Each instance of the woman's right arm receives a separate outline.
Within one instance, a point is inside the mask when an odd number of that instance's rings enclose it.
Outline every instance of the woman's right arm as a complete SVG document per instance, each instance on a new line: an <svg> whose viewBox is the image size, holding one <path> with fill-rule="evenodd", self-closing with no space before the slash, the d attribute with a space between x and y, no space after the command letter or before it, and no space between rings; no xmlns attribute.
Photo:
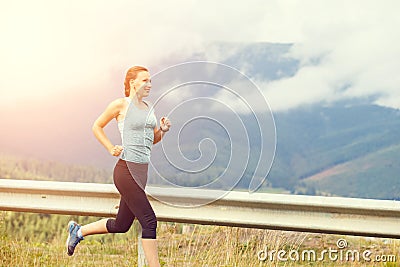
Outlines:
<svg viewBox="0 0 400 267"><path fill-rule="evenodd" d="M122 151L122 146L117 145L113 145L109 139L106 135L104 131L104 127L113 119L117 117L121 110L123 103L121 99L117 99L109 104L103 113L97 118L92 127L92 130L95 136L98 140L107 150L111 155L115 156L119 156Z"/></svg>

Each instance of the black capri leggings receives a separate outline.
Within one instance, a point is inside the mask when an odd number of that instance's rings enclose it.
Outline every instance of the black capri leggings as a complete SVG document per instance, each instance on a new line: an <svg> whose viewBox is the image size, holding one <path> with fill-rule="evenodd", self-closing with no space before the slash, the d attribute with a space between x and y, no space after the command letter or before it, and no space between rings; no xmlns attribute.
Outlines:
<svg viewBox="0 0 400 267"><path fill-rule="evenodd" d="M156 237L157 219L144 191L136 182L131 173L125 161L120 159L115 166L113 175L114 183L121 195L121 198L119 208L116 219L109 219L106 224L107 229L109 233L124 233L129 230L136 216L142 227L142 238L147 239L155 239ZM147 172L148 164L137 164L139 169L138 174L141 175L146 175L145 179L147 179ZM132 174L136 176L136 171Z"/></svg>

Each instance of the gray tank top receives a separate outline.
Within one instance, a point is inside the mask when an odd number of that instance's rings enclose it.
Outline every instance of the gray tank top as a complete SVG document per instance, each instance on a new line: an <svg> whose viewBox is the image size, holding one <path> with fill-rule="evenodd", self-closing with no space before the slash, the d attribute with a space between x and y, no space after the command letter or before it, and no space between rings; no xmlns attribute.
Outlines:
<svg viewBox="0 0 400 267"><path fill-rule="evenodd" d="M154 129L156 126L156 119L153 108L146 102L144 103L150 108L146 109L141 109L131 103L131 99L127 96L125 101L128 101L128 107L124 119L118 122L118 126L121 136L123 150L119 158L129 162L142 163L149 163L151 151L154 139Z"/></svg>

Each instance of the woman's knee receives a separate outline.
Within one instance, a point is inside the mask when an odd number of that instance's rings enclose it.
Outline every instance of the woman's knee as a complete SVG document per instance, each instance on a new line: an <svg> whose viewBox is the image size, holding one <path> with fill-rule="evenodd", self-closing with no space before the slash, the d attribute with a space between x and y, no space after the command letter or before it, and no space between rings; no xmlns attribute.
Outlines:
<svg viewBox="0 0 400 267"><path fill-rule="evenodd" d="M142 238L154 239L156 238L157 220L155 215L150 218L146 220L146 221L142 226Z"/></svg>
<svg viewBox="0 0 400 267"><path fill-rule="evenodd" d="M125 233L130 229L131 225L132 224L123 224L119 223L119 225L115 219L109 219L106 224L106 227L109 233Z"/></svg>

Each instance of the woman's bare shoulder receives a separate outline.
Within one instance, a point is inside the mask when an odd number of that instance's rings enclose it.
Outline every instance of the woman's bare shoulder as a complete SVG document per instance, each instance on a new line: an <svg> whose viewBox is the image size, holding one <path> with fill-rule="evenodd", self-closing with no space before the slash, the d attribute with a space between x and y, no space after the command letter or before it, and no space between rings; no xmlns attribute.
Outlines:
<svg viewBox="0 0 400 267"><path fill-rule="evenodd" d="M105 111L106 114L112 114L110 115L114 117L117 116L126 106L126 100L123 98L118 98L109 103Z"/></svg>
<svg viewBox="0 0 400 267"><path fill-rule="evenodd" d="M124 108L122 107L126 106L127 102L125 98L118 98L114 100L109 104L110 107L117 108Z"/></svg>

